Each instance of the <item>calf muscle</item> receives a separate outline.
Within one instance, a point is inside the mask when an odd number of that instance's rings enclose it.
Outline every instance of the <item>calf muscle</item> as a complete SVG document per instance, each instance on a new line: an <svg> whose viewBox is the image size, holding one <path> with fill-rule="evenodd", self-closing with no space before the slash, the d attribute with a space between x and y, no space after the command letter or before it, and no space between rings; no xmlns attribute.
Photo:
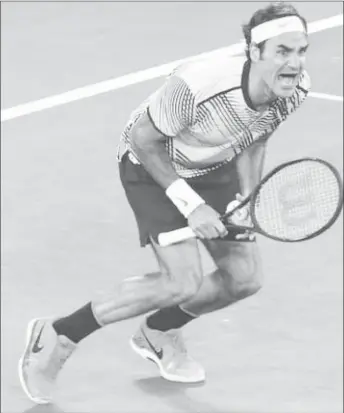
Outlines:
<svg viewBox="0 0 344 413"><path fill-rule="evenodd" d="M165 248L160 247L152 241L152 245L160 266L160 272L150 273L142 277L134 277L126 279L114 290L92 301L92 306L94 314L99 323L104 325L116 322L143 314L160 308L167 307L179 304L189 299L196 294L202 283L202 276L200 258L196 240L191 240L172 246Z"/></svg>
<svg viewBox="0 0 344 413"><path fill-rule="evenodd" d="M168 279L164 278L160 273L150 273L140 277L133 277L125 280L114 290L92 301L92 306L95 317L102 325L106 325L140 315L160 307L162 303L169 302L172 294Z"/></svg>

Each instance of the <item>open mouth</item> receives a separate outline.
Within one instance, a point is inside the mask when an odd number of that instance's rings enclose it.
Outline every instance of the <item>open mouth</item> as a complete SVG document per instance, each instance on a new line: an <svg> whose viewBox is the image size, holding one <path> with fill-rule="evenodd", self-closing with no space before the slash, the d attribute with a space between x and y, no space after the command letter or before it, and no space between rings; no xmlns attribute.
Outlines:
<svg viewBox="0 0 344 413"><path fill-rule="evenodd" d="M278 78L283 84L287 86L291 86L294 85L298 77L298 74L296 73L283 73L279 75Z"/></svg>

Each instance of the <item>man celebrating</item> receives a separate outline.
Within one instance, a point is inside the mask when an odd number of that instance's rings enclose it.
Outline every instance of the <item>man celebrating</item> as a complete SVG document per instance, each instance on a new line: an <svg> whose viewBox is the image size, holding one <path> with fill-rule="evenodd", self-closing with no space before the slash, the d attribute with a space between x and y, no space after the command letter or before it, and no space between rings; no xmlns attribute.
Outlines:
<svg viewBox="0 0 344 413"><path fill-rule="evenodd" d="M146 100L133 114L123 133L118 154L121 182L137 221L142 246L151 245L159 266L159 272L126 279L114 290L65 317L53 320L35 319L29 324L26 348L19 365L20 379L25 392L35 403L46 403L50 401L55 380L66 359L72 354L80 341L103 326L153 311L145 320L131 340L132 347L138 354L155 362L159 368L161 376L168 380L183 382L198 382L206 379L203 367L188 355L180 333L181 327L199 316L225 307L257 292L261 286L261 274L260 261L256 243L250 232L228 232L220 219L227 207L248 195L261 179L266 143L274 131L306 99L310 82L304 67L306 50L308 46L306 21L293 6L279 2L257 11L243 28L247 45L246 58L224 55L219 58L209 58L187 63L179 67L169 76L164 85ZM180 228L189 225L209 251L217 267L214 273L203 276L197 239L191 239L166 247L160 246L157 240L158 234Z"/></svg>

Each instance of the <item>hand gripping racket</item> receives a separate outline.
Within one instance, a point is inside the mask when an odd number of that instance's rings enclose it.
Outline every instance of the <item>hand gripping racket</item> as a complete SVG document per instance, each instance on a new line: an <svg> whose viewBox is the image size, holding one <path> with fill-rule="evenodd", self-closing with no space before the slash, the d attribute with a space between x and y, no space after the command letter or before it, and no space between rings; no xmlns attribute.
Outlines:
<svg viewBox="0 0 344 413"><path fill-rule="evenodd" d="M284 242L297 242L307 240L319 235L332 226L340 214L343 204L343 186L340 175L334 166L323 160L315 158L303 158L282 164L268 173L246 199L234 209L228 213L224 214L221 218L228 229L247 230L261 234L272 239ZM190 227L186 227L173 231L159 234L158 241L161 246L167 246L196 236ZM231 216L237 211L245 207L249 209L252 226L238 225L230 222Z"/></svg>

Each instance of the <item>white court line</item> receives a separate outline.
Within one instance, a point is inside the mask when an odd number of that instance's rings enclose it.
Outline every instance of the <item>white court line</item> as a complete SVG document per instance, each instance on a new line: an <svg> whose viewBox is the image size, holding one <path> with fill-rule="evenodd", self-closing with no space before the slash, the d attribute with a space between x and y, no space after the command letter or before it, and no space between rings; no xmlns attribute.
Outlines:
<svg viewBox="0 0 344 413"><path fill-rule="evenodd" d="M106 81L104 81L79 88L60 94L33 101L10 108L1 111L1 122L2 122L47 109L83 99L111 91L120 89L124 87L160 77L168 74L180 63L201 57L214 56L225 51L232 55L241 54L244 50L245 46L244 41L229 46L204 53L184 59L179 60L126 75ZM314 33L336 27L343 26L343 14L339 14L328 18L309 23L308 28L308 33ZM343 101L343 97L319 93L310 93L309 96L317 98L339 101Z"/></svg>
<svg viewBox="0 0 344 413"><path fill-rule="evenodd" d="M310 97L311 97L328 100L343 102L343 97L341 96L334 95L330 94L320 93L315 92L311 92L307 95Z"/></svg>

